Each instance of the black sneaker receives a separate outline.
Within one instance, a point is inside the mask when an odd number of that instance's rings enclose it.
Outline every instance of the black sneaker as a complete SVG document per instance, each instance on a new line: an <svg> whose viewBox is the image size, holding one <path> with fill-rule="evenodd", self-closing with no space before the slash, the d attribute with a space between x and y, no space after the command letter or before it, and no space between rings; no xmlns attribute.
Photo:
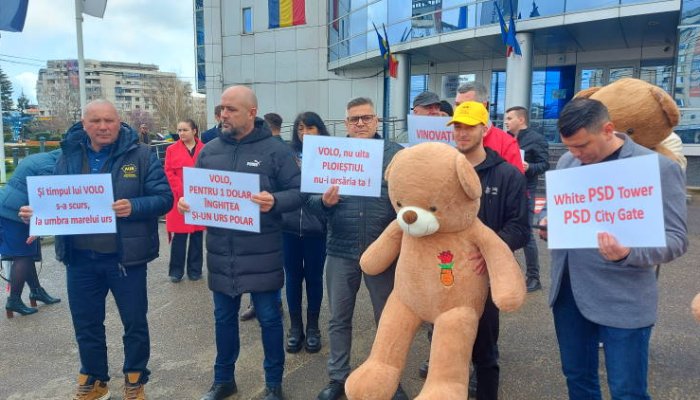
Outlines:
<svg viewBox="0 0 700 400"><path fill-rule="evenodd" d="M232 395L237 393L237 387L235 381L231 382L225 383L213 383L211 387L207 393L200 400L223 400Z"/></svg>
<svg viewBox="0 0 700 400"><path fill-rule="evenodd" d="M273 388L269 387L266 387L264 400L283 400L282 391L281 386L278 386Z"/></svg>
<svg viewBox="0 0 700 400"><path fill-rule="evenodd" d="M321 391L317 397L317 400L337 400L341 398L345 394L344 387L345 382L343 381L331 380L326 388Z"/></svg>
<svg viewBox="0 0 700 400"><path fill-rule="evenodd" d="M251 302L248 307L240 316L240 321L247 321L252 319L256 317L255 308Z"/></svg>
<svg viewBox="0 0 700 400"><path fill-rule="evenodd" d="M528 294L529 293L542 289L542 286L539 279L537 278L528 277L526 281L526 286Z"/></svg>

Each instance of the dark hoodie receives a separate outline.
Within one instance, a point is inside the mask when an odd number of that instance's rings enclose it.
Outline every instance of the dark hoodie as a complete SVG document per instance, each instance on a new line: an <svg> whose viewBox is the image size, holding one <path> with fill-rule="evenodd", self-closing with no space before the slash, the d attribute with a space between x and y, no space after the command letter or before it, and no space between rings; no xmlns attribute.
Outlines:
<svg viewBox="0 0 700 400"><path fill-rule="evenodd" d="M299 190L301 174L290 148L272 136L262 119L256 118L253 131L239 141L233 138L230 134L222 133L203 148L196 163L196 168L201 168L257 174L260 178L260 191L267 191L275 197L275 204L269 212L260 214L260 233L246 232L212 227L208 227L206 241L208 274L208 283L211 290L234 296L249 292L258 292L276 290L283 286L284 280L282 246L282 213L297 209L302 206L303 198Z"/></svg>
<svg viewBox="0 0 700 400"><path fill-rule="evenodd" d="M148 146L138 143L138 134L130 127L122 122L118 138L112 146L112 151L104 167L112 175L114 199L128 199L131 203L132 209L131 216L124 218L117 218L117 246L120 264L127 266L144 264L158 257L159 244L158 227L158 217L168 212L172 208L173 197L162 166L155 155ZM61 143L63 154L59 158L54 172L58 175L75 175L83 173L83 162L89 140L81 122L71 126ZM73 248L73 235L57 236L55 242L57 259L67 264L71 263Z"/></svg>
<svg viewBox="0 0 700 400"><path fill-rule="evenodd" d="M474 167L480 179L482 190L481 202L478 217L484 224L496 232L499 236L509 247L513 251L523 247L527 243L529 226L528 219L527 200L525 187L526 183L524 176L513 166L507 162L495 152L489 148L485 148L487 156L483 162Z"/></svg>

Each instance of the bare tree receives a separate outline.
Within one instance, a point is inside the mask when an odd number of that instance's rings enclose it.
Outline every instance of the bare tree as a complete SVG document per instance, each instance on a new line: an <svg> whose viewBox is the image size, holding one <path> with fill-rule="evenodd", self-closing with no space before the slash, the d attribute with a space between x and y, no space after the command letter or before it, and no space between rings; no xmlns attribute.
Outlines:
<svg viewBox="0 0 700 400"><path fill-rule="evenodd" d="M79 93L77 89L71 86L67 79L62 81L58 81L42 90L37 93L38 102L41 110L45 110L49 113L46 117L44 123L47 129L54 132L64 132L75 122L81 119L80 109Z"/></svg>
<svg viewBox="0 0 700 400"><path fill-rule="evenodd" d="M135 129L137 129L142 124L146 124L150 131L154 131L156 127L155 122L153 115L149 112L141 109L134 109L134 110L126 112L126 117L125 122Z"/></svg>
<svg viewBox="0 0 700 400"><path fill-rule="evenodd" d="M192 89L190 84L182 81L174 77L158 77L149 81L147 92L155 109L154 115L160 126L165 128L172 132L176 131L178 122L183 119L195 117L192 102Z"/></svg>

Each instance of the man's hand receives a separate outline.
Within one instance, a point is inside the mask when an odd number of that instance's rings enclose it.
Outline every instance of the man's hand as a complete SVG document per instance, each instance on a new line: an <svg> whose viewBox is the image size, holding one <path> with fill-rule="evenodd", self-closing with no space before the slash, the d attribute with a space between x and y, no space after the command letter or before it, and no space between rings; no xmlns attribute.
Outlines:
<svg viewBox="0 0 700 400"><path fill-rule="evenodd" d="M473 271L478 275L482 275L486 273L487 267L485 260L479 251L469 254L468 260L474 262Z"/></svg>
<svg viewBox="0 0 700 400"><path fill-rule="evenodd" d="M131 202L127 199L119 199L112 204L112 208L115 213L117 217L129 217L132 211L132 207Z"/></svg>
<svg viewBox="0 0 700 400"><path fill-rule="evenodd" d="M30 245L39 237L35 236L29 236L26 241L27 246L28 245Z"/></svg>
<svg viewBox="0 0 700 400"><path fill-rule="evenodd" d="M185 201L184 197L180 197L177 204L177 209L179 213L184 215L185 213L190 212L190 205Z"/></svg>
<svg viewBox="0 0 700 400"><path fill-rule="evenodd" d="M325 207L329 208L337 205L340 199L339 192L339 186L333 185L326 190L322 197L322 201Z"/></svg>
<svg viewBox="0 0 700 400"><path fill-rule="evenodd" d="M23 222L27 224L30 222L31 218L33 215L33 210L31 206L27 205L26 206L22 206L19 210L18 215Z"/></svg>
<svg viewBox="0 0 700 400"><path fill-rule="evenodd" d="M543 240L546 241L548 240L548 234L546 229L539 229L538 232L539 237ZM539 221L539 225L542 226L546 227L547 225L547 218L545 217Z"/></svg>
<svg viewBox="0 0 700 400"><path fill-rule="evenodd" d="M630 248L622 246L613 235L606 232L599 232L597 236L599 249L602 256L607 260L615 262L622 260L630 254L631 250Z"/></svg>
<svg viewBox="0 0 700 400"><path fill-rule="evenodd" d="M260 212L266 212L270 211L273 207L275 203L275 199L273 195L266 191L260 193L252 196L251 199L254 203L260 205Z"/></svg>
<svg viewBox="0 0 700 400"><path fill-rule="evenodd" d="M524 171L527 171L529 168L529 163L527 163L527 162L523 160L522 162Z"/></svg>

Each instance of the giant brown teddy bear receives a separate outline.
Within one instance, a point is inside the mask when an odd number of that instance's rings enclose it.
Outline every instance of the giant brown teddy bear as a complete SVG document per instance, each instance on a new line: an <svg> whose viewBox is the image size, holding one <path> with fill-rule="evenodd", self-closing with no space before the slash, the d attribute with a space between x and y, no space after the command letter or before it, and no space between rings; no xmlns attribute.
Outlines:
<svg viewBox="0 0 700 400"><path fill-rule="evenodd" d="M467 398L468 367L480 317L482 313L489 288L494 302L501 311L513 311L522 305L526 293L523 276L513 254L504 242L477 218L481 194L480 180L467 159L453 147L443 143L422 143L397 153L385 172L391 201L397 212L397 217L362 255L360 262L362 271L372 276L383 272L398 258L395 276L395 285L381 316L374 344L368 359L348 377L345 388L349 400L389 400L396 391L411 343L423 320L435 324L430 356L430 368L422 391L416 399L463 400ZM468 255L479 251L486 261L488 274L476 275Z"/></svg>

